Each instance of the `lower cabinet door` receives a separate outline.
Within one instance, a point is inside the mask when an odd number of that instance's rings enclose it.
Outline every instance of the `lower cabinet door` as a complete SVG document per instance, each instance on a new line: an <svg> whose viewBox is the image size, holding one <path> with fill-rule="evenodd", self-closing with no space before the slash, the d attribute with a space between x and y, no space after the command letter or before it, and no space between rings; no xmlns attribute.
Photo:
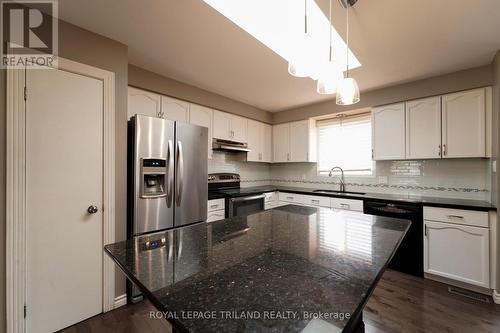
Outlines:
<svg viewBox="0 0 500 333"><path fill-rule="evenodd" d="M489 245L489 228L484 228L460 225L447 223L424 221L424 272L486 288L490 288Z"/></svg>

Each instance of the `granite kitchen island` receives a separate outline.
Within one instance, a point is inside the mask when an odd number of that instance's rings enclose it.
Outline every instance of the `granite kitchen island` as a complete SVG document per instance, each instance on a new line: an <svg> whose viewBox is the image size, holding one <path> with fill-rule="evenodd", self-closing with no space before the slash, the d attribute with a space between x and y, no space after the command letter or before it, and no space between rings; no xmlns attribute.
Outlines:
<svg viewBox="0 0 500 333"><path fill-rule="evenodd" d="M211 223L202 223L121 242L106 246L105 250L131 281L135 283L159 311L151 314L152 318L170 321L176 331L187 332L363 332L362 310L378 281L409 227L410 221L345 211L289 205L247 216L237 217Z"/></svg>

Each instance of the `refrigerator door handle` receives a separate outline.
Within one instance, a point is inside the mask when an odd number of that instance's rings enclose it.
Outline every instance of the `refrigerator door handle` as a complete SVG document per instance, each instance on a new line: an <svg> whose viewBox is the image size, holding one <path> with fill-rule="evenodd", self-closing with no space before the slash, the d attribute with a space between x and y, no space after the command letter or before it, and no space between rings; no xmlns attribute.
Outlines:
<svg viewBox="0 0 500 333"><path fill-rule="evenodd" d="M183 187L184 170L182 142L178 140L177 144L178 148L177 149L178 153L177 160L176 181L177 185L176 192L176 200L177 206L180 206L181 201L182 197Z"/></svg>
<svg viewBox="0 0 500 333"><path fill-rule="evenodd" d="M172 205L172 197L174 188L173 187L173 181L174 159L173 146L172 140L168 140L167 155L167 164L168 162L167 169L167 185L166 183L167 189L167 206L169 209Z"/></svg>
<svg viewBox="0 0 500 333"><path fill-rule="evenodd" d="M182 254L183 248L183 230L182 228L178 230L179 242L178 246L177 259L180 259Z"/></svg>

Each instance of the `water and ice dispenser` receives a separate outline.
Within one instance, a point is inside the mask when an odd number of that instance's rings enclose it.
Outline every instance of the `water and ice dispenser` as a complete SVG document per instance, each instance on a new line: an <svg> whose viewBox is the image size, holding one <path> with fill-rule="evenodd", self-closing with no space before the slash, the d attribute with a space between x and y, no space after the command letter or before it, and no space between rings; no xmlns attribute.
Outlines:
<svg viewBox="0 0 500 333"><path fill-rule="evenodd" d="M150 158L142 158L141 161L141 198L159 198L167 196L166 189L166 180L167 174L166 163L166 159Z"/></svg>

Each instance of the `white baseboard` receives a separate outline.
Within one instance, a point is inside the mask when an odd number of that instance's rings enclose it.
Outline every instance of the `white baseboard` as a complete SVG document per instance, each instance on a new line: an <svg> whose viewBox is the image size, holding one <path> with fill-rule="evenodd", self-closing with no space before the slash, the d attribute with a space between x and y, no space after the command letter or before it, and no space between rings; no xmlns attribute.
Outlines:
<svg viewBox="0 0 500 333"><path fill-rule="evenodd" d="M114 307L115 309L119 307L123 306L127 304L127 296L128 295L125 294L115 297L114 302Z"/></svg>
<svg viewBox="0 0 500 333"><path fill-rule="evenodd" d="M494 289L492 296L494 303L499 304L500 304L500 293L495 290Z"/></svg>

